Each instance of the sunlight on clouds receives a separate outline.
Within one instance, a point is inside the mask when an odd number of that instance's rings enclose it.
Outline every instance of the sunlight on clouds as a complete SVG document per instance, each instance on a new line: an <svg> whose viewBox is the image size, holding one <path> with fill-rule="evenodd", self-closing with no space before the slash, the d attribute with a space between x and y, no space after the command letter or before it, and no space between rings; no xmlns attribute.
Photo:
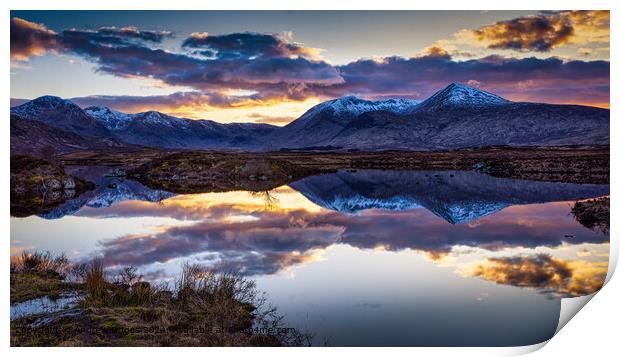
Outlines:
<svg viewBox="0 0 620 357"><path fill-rule="evenodd" d="M260 105L244 107L211 109L188 112L188 117L196 119L207 119L225 123L238 122L250 122L267 123L282 126L299 117L309 109L322 101L317 98L309 98L299 102L289 101L274 102L267 105ZM287 122L286 118L290 118Z"/></svg>

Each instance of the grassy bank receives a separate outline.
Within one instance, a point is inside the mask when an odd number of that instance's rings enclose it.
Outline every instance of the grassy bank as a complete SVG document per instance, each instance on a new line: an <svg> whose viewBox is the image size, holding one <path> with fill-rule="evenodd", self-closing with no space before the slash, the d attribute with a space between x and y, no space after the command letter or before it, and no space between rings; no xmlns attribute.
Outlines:
<svg viewBox="0 0 620 357"><path fill-rule="evenodd" d="M152 284L143 280L132 267L123 268L111 276L106 272L104 261L97 259L85 264L69 264L63 256L55 257L47 253L31 253L15 258L11 266L11 303L18 302L44 296L54 299L63 292L72 291L82 293L73 307L56 311L30 315L11 321L11 346L295 346L309 344L309 335L282 325L282 318L257 289L254 282L236 274L216 274L203 269L198 266L186 264L171 288L168 284ZM66 281L70 276L75 282ZM34 265L30 264L34 260L39 262Z"/></svg>

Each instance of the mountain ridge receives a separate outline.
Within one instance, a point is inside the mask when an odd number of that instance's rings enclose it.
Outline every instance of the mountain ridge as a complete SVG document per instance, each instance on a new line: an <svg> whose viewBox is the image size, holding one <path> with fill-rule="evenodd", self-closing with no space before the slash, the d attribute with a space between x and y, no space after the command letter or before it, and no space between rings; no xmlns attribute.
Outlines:
<svg viewBox="0 0 620 357"><path fill-rule="evenodd" d="M87 138L105 138L132 145L171 149L202 149L258 151L288 149L302 149L307 147L366 150L437 150L504 145L521 146L609 145L609 110L585 106L519 102L513 102L488 92L462 84L452 83L422 102L409 99L390 99L374 101L348 96L323 102L311 108L297 119L282 127L267 124L245 123L224 124L205 119L197 120L176 117L155 111L127 114L105 107L89 107L82 109L71 101L52 96L44 96L11 108L12 121L20 118L38 122Z"/></svg>

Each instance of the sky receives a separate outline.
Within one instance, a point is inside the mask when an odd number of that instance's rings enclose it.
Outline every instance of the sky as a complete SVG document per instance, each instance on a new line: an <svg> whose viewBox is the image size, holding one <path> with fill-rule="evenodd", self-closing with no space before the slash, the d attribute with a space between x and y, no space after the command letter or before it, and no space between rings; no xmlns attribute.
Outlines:
<svg viewBox="0 0 620 357"><path fill-rule="evenodd" d="M285 125L321 101L352 95L371 100L390 98L425 99L452 82L462 83L495 93L511 100L609 107L609 11L162 11L11 11L11 103L15 104L44 95L54 95L73 100L82 107L100 105L130 113L155 110L178 116L227 122L254 122Z"/></svg>

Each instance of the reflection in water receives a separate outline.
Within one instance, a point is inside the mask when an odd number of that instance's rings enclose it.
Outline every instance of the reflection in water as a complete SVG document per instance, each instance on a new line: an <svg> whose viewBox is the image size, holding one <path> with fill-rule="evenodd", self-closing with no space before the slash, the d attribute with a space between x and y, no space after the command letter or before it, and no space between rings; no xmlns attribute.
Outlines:
<svg viewBox="0 0 620 357"><path fill-rule="evenodd" d="M510 179L501 179L471 171L404 171L362 170L353 172L343 171L331 174L312 176L289 185L317 204L326 208L342 212L352 213L371 208L379 208L391 210L404 210L423 207L451 223L465 223L500 210L511 205L576 200L582 198L597 197L608 193L609 185L593 185L557 183Z"/></svg>
<svg viewBox="0 0 620 357"><path fill-rule="evenodd" d="M497 258L490 258L476 266L470 275L477 276L502 284L522 287L535 288L545 292L549 292L564 297L582 296L596 292L602 287L607 271L607 261L590 262L582 260L569 261L555 258L545 254L538 255Z"/></svg>
<svg viewBox="0 0 620 357"><path fill-rule="evenodd" d="M130 180L101 186L88 197L78 197L46 219L68 216L59 220L12 219L12 254L19 246L40 248L36 236L58 228L79 251L87 237L71 236L72 228L80 224L93 226L99 222L114 222L114 232L104 233L75 255L82 259L101 254L108 265L135 265L149 279L165 279L176 274L182 261L193 261L217 270L237 270L256 279L292 323L308 328L334 345L504 345L537 343L553 335L559 312L559 297L578 296L597 291L606 277L609 235L580 226L569 213L573 200L609 194L609 185L581 185L499 179L471 172L419 172L357 171L309 177L273 191L257 193L237 192L178 195L152 190ZM388 336L376 326L394 326ZM505 319L515 320L507 326Z"/></svg>

